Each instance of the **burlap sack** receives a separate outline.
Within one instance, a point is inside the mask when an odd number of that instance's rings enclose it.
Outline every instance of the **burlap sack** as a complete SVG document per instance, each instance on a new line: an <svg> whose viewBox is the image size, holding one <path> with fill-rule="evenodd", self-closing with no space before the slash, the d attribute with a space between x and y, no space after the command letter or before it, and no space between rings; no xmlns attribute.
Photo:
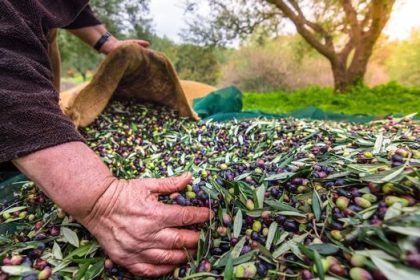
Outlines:
<svg viewBox="0 0 420 280"><path fill-rule="evenodd" d="M192 111L192 99L202 97L215 90L214 87L190 81L180 81L174 68L168 59L161 53L132 44L118 48L108 55L93 78L91 82L83 84L71 90L60 93L60 106L64 113L72 119L76 127L85 127L92 123L106 107L112 97L133 100L137 102L152 102L168 106L178 111L182 116L197 119L197 115Z"/></svg>

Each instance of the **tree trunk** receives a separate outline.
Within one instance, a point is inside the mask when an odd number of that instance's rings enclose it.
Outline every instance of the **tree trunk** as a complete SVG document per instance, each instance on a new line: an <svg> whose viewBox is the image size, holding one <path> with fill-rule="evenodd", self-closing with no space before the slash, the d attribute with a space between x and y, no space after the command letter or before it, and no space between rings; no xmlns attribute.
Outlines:
<svg viewBox="0 0 420 280"><path fill-rule="evenodd" d="M337 61L330 61L332 71L334 80L334 87L336 91L340 92L344 92L348 90L355 85L360 81L363 81L365 74L367 69L368 59L353 59L352 64L351 62L351 67L348 67L345 59L340 59Z"/></svg>
<svg viewBox="0 0 420 280"><path fill-rule="evenodd" d="M80 69L82 68L76 67L77 70L82 77L83 81L85 82L87 79L87 75L86 70L84 70Z"/></svg>
<svg viewBox="0 0 420 280"><path fill-rule="evenodd" d="M298 32L309 44L330 61L334 79L335 90L342 92L347 90L358 82L363 80L366 72L368 63L373 51L373 48L388 20L389 20L395 0L376 0L366 1L368 9L365 13L359 15L364 19L358 20L358 12L353 5L351 0L344 0L338 1L344 13L343 24L349 37L348 41L340 53L334 47L333 35L323 28L321 24L312 21L305 17L303 11L296 0L265 0L281 10L285 17L289 18L295 25ZM352 59L349 64L348 57L353 50L354 52Z"/></svg>

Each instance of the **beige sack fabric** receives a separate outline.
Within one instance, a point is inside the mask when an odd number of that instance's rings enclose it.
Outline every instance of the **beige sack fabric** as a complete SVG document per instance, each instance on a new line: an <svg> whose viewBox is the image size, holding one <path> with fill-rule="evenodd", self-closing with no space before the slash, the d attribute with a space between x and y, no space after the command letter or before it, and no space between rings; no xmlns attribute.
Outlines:
<svg viewBox="0 0 420 280"><path fill-rule="evenodd" d="M205 84L193 81L183 80L181 80L180 83L183 90L187 99L188 103L192 109L193 101L194 99L204 97L208 95L210 93L216 91L216 88L212 86Z"/></svg>
<svg viewBox="0 0 420 280"><path fill-rule="evenodd" d="M121 47L110 53L94 76L91 82L83 84L75 88L60 94L60 106L64 113L71 118L77 127L85 127L92 123L104 110L112 97L123 99L134 100L138 102L152 102L168 106L178 111L182 116L197 119L197 115L193 112L191 104L194 98L207 95L216 88L190 81L182 82L190 94L186 96L174 68L168 59L161 53L132 44Z"/></svg>

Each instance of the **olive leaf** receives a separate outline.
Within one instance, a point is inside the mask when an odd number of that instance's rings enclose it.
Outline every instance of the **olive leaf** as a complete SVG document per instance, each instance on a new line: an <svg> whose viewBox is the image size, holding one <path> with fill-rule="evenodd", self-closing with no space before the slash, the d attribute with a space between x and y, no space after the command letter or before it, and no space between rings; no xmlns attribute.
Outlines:
<svg viewBox="0 0 420 280"><path fill-rule="evenodd" d="M274 222L270 225L267 237L266 245L266 249L270 250L271 248L271 246L274 240L274 238L277 232L278 228L278 224L275 222Z"/></svg>
<svg viewBox="0 0 420 280"><path fill-rule="evenodd" d="M397 259L395 257L391 256L383 251L381 250L369 249L371 250L358 250L354 252L357 254L362 255L368 257L376 257L384 260L393 261L397 261Z"/></svg>
<svg viewBox="0 0 420 280"><path fill-rule="evenodd" d="M69 243L75 247L79 248L79 239L76 233L72 230L66 227L61 227L61 232L64 237L65 241Z"/></svg>
<svg viewBox="0 0 420 280"><path fill-rule="evenodd" d="M1 266L1 269L3 272L13 276L23 276L28 275L32 273L36 273L37 272L30 267L21 265L22 266Z"/></svg>
<svg viewBox="0 0 420 280"><path fill-rule="evenodd" d="M320 280L324 280L325 278L324 266L323 266L320 254L317 251L307 247L305 245L301 244L299 244L299 248L304 254L315 262L316 269L317 275L318 275Z"/></svg>
<svg viewBox="0 0 420 280"><path fill-rule="evenodd" d="M316 251L320 254L325 255L334 255L338 253L340 249L336 246L328 243L323 243L325 244L313 244L308 246L308 248Z"/></svg>
<svg viewBox="0 0 420 280"><path fill-rule="evenodd" d="M418 279L419 274L418 270L411 269L404 266L398 266L398 267L389 262L375 256L372 256L371 259L377 268L381 270L387 278L391 280L412 279Z"/></svg>
<svg viewBox="0 0 420 280"><path fill-rule="evenodd" d="M92 280L96 278L104 269L104 259L101 259L101 260L90 266L87 270L84 276L84 279L88 280Z"/></svg>
<svg viewBox="0 0 420 280"><path fill-rule="evenodd" d="M388 228L393 231L400 234L405 235L412 236L420 238L420 229L417 227L410 227L404 226L406 227L400 226L389 226Z"/></svg>
<svg viewBox="0 0 420 280"><path fill-rule="evenodd" d="M291 250L292 246L297 244L302 243L309 234L310 233L308 233L301 235L297 236L283 244L273 252L273 258L277 259L279 257Z"/></svg>
<svg viewBox="0 0 420 280"><path fill-rule="evenodd" d="M184 280L188 280L205 279L211 279L219 277L219 275L212 273L202 272L200 273L196 273L183 278L181 279Z"/></svg>
<svg viewBox="0 0 420 280"><path fill-rule="evenodd" d="M279 201L267 200L265 202L266 206L267 205L273 209L275 210L282 211L289 211L299 213L299 211L293 207L285 203Z"/></svg>
<svg viewBox="0 0 420 280"><path fill-rule="evenodd" d="M375 155L379 154L382 150L383 143L384 139L383 133L380 133L377 138L373 149L372 153Z"/></svg>
<svg viewBox="0 0 420 280"><path fill-rule="evenodd" d="M257 187L256 194L257 198L258 208L263 208L265 198L266 186L263 185L258 188Z"/></svg>
<svg viewBox="0 0 420 280"><path fill-rule="evenodd" d="M86 272L91 264L88 262L86 263L80 264L80 265L75 277L76 280L80 280L83 279L86 273Z"/></svg>
<svg viewBox="0 0 420 280"><path fill-rule="evenodd" d="M294 158L294 154L290 156L285 159L283 159L283 158L278 161L281 162L279 161L283 162L279 165L279 168L283 168L287 166L292 162Z"/></svg>
<svg viewBox="0 0 420 280"><path fill-rule="evenodd" d="M402 205L399 203L396 203L391 206L391 208L390 206L386 212L384 219L386 221L396 217L400 216L402 212Z"/></svg>
<svg viewBox="0 0 420 280"><path fill-rule="evenodd" d="M88 255L93 253L99 249L99 245L95 242L88 244L75 249L68 254L63 260L65 261L69 261L75 257L84 257Z"/></svg>
<svg viewBox="0 0 420 280"><path fill-rule="evenodd" d="M364 176L361 178L363 181L375 183L380 184L388 182L392 182L397 181L396 179L401 175L405 168L405 166L401 166L401 167L394 168L386 171L380 172L376 174Z"/></svg>
<svg viewBox="0 0 420 280"><path fill-rule="evenodd" d="M247 172L249 173L244 173L236 177L235 176L235 181L239 181L244 179L252 174L252 172Z"/></svg>
<svg viewBox="0 0 420 280"><path fill-rule="evenodd" d="M346 172L341 172L329 175L329 176L325 179L330 180L346 177L350 175L352 173L348 171L344 171Z"/></svg>
<svg viewBox="0 0 420 280"><path fill-rule="evenodd" d="M265 178L265 181L278 181L288 179L294 176L296 174L294 173L289 172L285 172L283 173L277 174L269 176L270 177Z"/></svg>
<svg viewBox="0 0 420 280"><path fill-rule="evenodd" d="M242 237L240 241L236 244L232 250L231 255L233 259L235 259L239 257L246 241L246 237Z"/></svg>
<svg viewBox="0 0 420 280"><path fill-rule="evenodd" d="M53 246L52 251L54 258L58 260L62 260L63 259L63 255L60 247L57 243L57 242L54 241L54 242Z"/></svg>
<svg viewBox="0 0 420 280"><path fill-rule="evenodd" d="M233 274L234 270L233 265L233 259L231 255L230 254L224 271L223 278L224 279L228 280L232 280L234 275Z"/></svg>
<svg viewBox="0 0 420 280"><path fill-rule="evenodd" d="M197 255L196 259L197 263L198 263L201 259L206 253L206 252L208 245L208 240L207 240L205 232L202 229L200 232L199 242L198 240Z"/></svg>
<svg viewBox="0 0 420 280"><path fill-rule="evenodd" d="M233 232L233 237L238 238L242 229L243 221L242 212L239 208L234 219Z"/></svg>
<svg viewBox="0 0 420 280"><path fill-rule="evenodd" d="M221 268L225 266L226 266L229 257L231 256L233 260L233 265L241 264L245 262L247 262L252 259L257 255L257 251L255 250L247 253L243 255L240 255L245 243L246 239L245 237L240 241L238 242L232 250L227 252L223 255L214 263L214 267L217 268Z"/></svg>
<svg viewBox="0 0 420 280"><path fill-rule="evenodd" d="M317 221L319 221L321 217L321 211L320 198L316 190L313 190L312 197L312 206L313 212Z"/></svg>

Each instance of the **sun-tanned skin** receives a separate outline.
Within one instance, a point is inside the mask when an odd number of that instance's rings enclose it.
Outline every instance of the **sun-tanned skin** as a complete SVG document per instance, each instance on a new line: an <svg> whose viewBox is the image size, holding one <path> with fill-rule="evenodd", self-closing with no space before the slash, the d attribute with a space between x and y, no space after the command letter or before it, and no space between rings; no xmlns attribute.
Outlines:
<svg viewBox="0 0 420 280"><path fill-rule="evenodd" d="M14 160L14 164L26 175L32 180L60 207L79 221L94 235L113 261L123 266L136 275L150 277L156 277L171 272L180 264L186 262L189 254L193 254L199 237L199 232L177 228L207 221L211 216L210 210L206 208L184 207L173 205L164 205L158 201L159 194L167 194L181 191L191 182L192 178L190 174L166 179L120 180L114 177L97 155L85 144L81 142L71 142L35 152L27 156ZM71 31L92 47L106 30L103 25L90 27ZM148 42L139 40L120 41L112 37L102 48L100 52L107 54L116 48L124 44L138 44L144 47L148 47Z"/></svg>

